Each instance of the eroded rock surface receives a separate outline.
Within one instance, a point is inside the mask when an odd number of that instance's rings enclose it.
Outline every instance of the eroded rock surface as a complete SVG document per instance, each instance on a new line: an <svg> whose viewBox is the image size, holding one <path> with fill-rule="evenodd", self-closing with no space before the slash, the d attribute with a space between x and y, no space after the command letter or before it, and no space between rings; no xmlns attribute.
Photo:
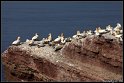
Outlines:
<svg viewBox="0 0 124 83"><path fill-rule="evenodd" d="M39 48L35 46L28 46L27 44L23 44L18 46L10 46L7 50L2 53L2 60L5 67L6 77L7 80L12 81L64 81L68 82L75 81L80 81L97 82L97 81L101 82L113 80L116 81L122 81L122 65L123 49L122 44L118 43L115 39L108 39L103 36L99 37L94 36L90 37L83 38L80 40L73 40L70 42L66 43L62 49L56 52L55 52L53 48L47 45L45 47L41 47Z"/></svg>

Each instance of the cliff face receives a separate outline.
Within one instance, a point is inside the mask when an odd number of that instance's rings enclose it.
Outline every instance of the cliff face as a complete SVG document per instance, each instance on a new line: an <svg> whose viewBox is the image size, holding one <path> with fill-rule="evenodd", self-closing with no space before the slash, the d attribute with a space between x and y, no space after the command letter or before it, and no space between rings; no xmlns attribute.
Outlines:
<svg viewBox="0 0 124 83"><path fill-rule="evenodd" d="M24 44L17 46L10 46L7 50L2 53L2 60L5 67L6 77L7 80L12 81L90 81L94 82L99 81L112 81L110 80L117 81L122 81L122 58L123 54L122 53L123 51L122 44L118 43L116 40L112 39L106 39L105 37L101 36L102 37L98 37L92 36L94 37L87 37L80 40L74 40L70 42L66 43L62 49L56 52L54 51L52 47L48 46L38 48L35 46L31 46L31 47L25 44Z"/></svg>

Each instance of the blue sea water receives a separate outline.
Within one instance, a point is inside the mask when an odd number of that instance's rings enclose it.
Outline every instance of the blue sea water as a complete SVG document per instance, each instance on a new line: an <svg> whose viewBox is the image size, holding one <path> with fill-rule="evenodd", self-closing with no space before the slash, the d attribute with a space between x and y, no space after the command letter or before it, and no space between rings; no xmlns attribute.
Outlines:
<svg viewBox="0 0 124 83"><path fill-rule="evenodd" d="M123 2L121 1L99 1L101 2L95 1L2 1L1 5L1 49L1 53L5 51L10 44L15 40L17 36L20 36L21 37L21 41L25 41L28 37L29 40L35 33L38 33L39 34L41 38L46 37L47 37L48 33L52 33L53 38L57 37L62 31L64 33L66 37L67 37L71 36L75 34L77 30L80 30L82 32L85 30L95 30L96 27L101 26L99 27L104 28L109 24L114 27L116 26L116 23L121 23L123 27ZM4 81L5 81L4 76L4 72L3 68L2 68L1 75L1 80ZM1 63L1 68L2 66L2 64Z"/></svg>

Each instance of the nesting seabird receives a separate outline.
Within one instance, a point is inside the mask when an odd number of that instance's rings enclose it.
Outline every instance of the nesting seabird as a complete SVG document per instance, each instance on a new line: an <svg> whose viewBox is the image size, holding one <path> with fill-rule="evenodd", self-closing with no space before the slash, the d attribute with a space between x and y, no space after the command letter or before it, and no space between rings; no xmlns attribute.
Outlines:
<svg viewBox="0 0 124 83"><path fill-rule="evenodd" d="M55 51L57 51L63 48L63 45L57 44L55 47Z"/></svg>
<svg viewBox="0 0 124 83"><path fill-rule="evenodd" d="M26 39L26 43L30 41L29 39Z"/></svg>
<svg viewBox="0 0 124 83"><path fill-rule="evenodd" d="M64 33L60 33L62 34L59 36L64 37Z"/></svg>
<svg viewBox="0 0 124 83"><path fill-rule="evenodd" d="M40 47L44 47L45 46L42 41L41 43L37 44L38 49Z"/></svg>
<svg viewBox="0 0 124 83"><path fill-rule="evenodd" d="M61 37L61 44L65 44L66 43L66 39L63 37Z"/></svg>
<svg viewBox="0 0 124 83"><path fill-rule="evenodd" d="M71 42L73 40L69 37L67 38L65 38L66 43L67 42Z"/></svg>
<svg viewBox="0 0 124 83"><path fill-rule="evenodd" d="M87 34L88 35L92 35L92 31L91 30L87 31L86 35Z"/></svg>
<svg viewBox="0 0 124 83"><path fill-rule="evenodd" d="M96 28L95 32L94 30L95 34L96 35L98 36L99 34L100 36L99 29L100 28Z"/></svg>
<svg viewBox="0 0 124 83"><path fill-rule="evenodd" d="M19 45L20 43L20 37L17 37L17 41L16 39L12 44L13 45Z"/></svg>
<svg viewBox="0 0 124 83"><path fill-rule="evenodd" d="M78 37L82 35L81 34L80 31L77 31L76 35L73 35L74 40L75 39L76 39L80 38Z"/></svg>
<svg viewBox="0 0 124 83"><path fill-rule="evenodd" d="M47 41L48 39L49 42L52 41L52 36L50 32L48 35Z"/></svg>
<svg viewBox="0 0 124 83"><path fill-rule="evenodd" d="M41 43L46 44L47 43L46 38L44 38L39 42L43 42Z"/></svg>
<svg viewBox="0 0 124 83"><path fill-rule="evenodd" d="M117 23L117 25L114 29L114 31L118 31L121 30L121 24Z"/></svg>
<svg viewBox="0 0 124 83"><path fill-rule="evenodd" d="M81 35L80 31L77 31L77 34L75 35L80 36Z"/></svg>
<svg viewBox="0 0 124 83"><path fill-rule="evenodd" d="M57 38L53 41L56 43L61 42L61 37L59 35L58 38Z"/></svg>
<svg viewBox="0 0 124 83"><path fill-rule="evenodd" d="M108 32L104 29L102 29L99 27L98 26L99 32L99 33L103 34L101 33L105 33Z"/></svg>
<svg viewBox="0 0 124 83"><path fill-rule="evenodd" d="M50 42L49 41L48 45L54 47L56 45L54 41Z"/></svg>
<svg viewBox="0 0 124 83"><path fill-rule="evenodd" d="M116 28L117 26L120 30L121 28L121 24L119 23L118 22Z"/></svg>
<svg viewBox="0 0 124 83"><path fill-rule="evenodd" d="M109 24L106 28L107 31L109 31L113 30L113 26L112 28Z"/></svg>
<svg viewBox="0 0 124 83"><path fill-rule="evenodd" d="M44 40L44 44L50 44L48 43L52 41L52 37L51 33L49 33L47 38L44 38L43 42Z"/></svg>
<svg viewBox="0 0 124 83"><path fill-rule="evenodd" d="M28 45L33 46L34 44L34 40L30 40L28 43Z"/></svg>
<svg viewBox="0 0 124 83"><path fill-rule="evenodd" d="M82 34L81 32L81 37L84 38L88 35L87 34L84 30Z"/></svg>
<svg viewBox="0 0 124 83"><path fill-rule="evenodd" d="M119 37L119 41L122 42L123 42L123 41L122 37Z"/></svg>
<svg viewBox="0 0 124 83"><path fill-rule="evenodd" d="M123 30L120 30L120 34L124 33L123 32Z"/></svg>
<svg viewBox="0 0 124 83"><path fill-rule="evenodd" d="M117 34L119 35L115 35L116 38L122 37L122 34Z"/></svg>
<svg viewBox="0 0 124 83"><path fill-rule="evenodd" d="M64 34L62 32L60 36L57 36L59 37L55 39L54 42L55 43L64 43Z"/></svg>
<svg viewBox="0 0 124 83"><path fill-rule="evenodd" d="M39 37L37 33L34 34L36 35L32 37L32 40L38 40L38 36Z"/></svg>

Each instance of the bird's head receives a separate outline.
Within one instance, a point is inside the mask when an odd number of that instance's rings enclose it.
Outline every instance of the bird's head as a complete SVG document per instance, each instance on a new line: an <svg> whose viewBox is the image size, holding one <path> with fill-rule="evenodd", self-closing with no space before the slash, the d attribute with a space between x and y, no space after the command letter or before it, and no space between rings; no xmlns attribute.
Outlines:
<svg viewBox="0 0 124 83"><path fill-rule="evenodd" d="M96 28L96 32L99 32L99 28Z"/></svg>
<svg viewBox="0 0 124 83"><path fill-rule="evenodd" d="M80 32L78 29L77 34L77 35L81 33Z"/></svg>
<svg viewBox="0 0 124 83"><path fill-rule="evenodd" d="M61 37L64 37L64 35L65 34L61 33Z"/></svg>
<svg viewBox="0 0 124 83"><path fill-rule="evenodd" d="M102 28L98 27L99 30L102 30L100 29Z"/></svg>
<svg viewBox="0 0 124 83"><path fill-rule="evenodd" d="M117 23L117 26L121 27L121 24L119 23Z"/></svg>
<svg viewBox="0 0 124 83"><path fill-rule="evenodd" d="M50 33L47 35L51 36L51 33Z"/></svg>
<svg viewBox="0 0 124 83"><path fill-rule="evenodd" d="M20 40L20 36L19 37L18 35L17 40Z"/></svg>
<svg viewBox="0 0 124 83"><path fill-rule="evenodd" d="M36 32L35 35L38 35Z"/></svg>

